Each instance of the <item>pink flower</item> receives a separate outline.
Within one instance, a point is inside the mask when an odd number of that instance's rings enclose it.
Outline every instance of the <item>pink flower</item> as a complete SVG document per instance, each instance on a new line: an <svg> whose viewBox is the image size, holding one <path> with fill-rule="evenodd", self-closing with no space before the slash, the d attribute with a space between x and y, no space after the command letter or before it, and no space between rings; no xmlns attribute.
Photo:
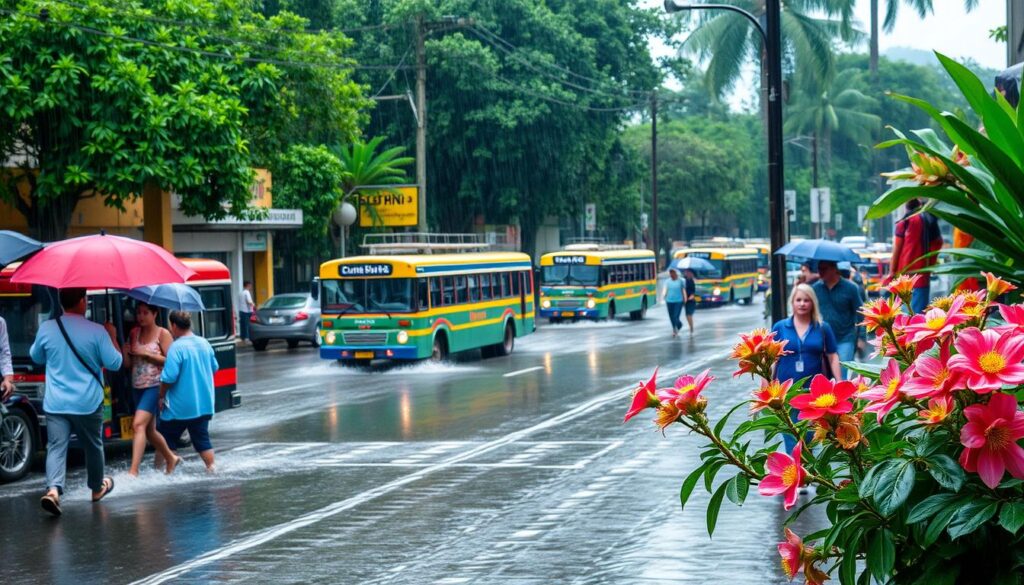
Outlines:
<svg viewBox="0 0 1024 585"><path fill-rule="evenodd" d="M960 385L961 375L950 370L948 364L950 357L950 343L948 340L940 346L939 358L928 355L920 355L913 364L913 375L905 381L902 390L907 396L920 399L947 395Z"/></svg>
<svg viewBox="0 0 1024 585"><path fill-rule="evenodd" d="M1007 394L993 393L987 405L976 404L965 408L964 413L968 421L961 430L961 442L966 448L960 457L960 463L967 472L977 472L984 483L992 489L998 486L1007 469L1014 478L1024 479L1024 449L1016 442L1024 436L1024 413L1018 412L1015 398Z"/></svg>
<svg viewBox="0 0 1024 585"><path fill-rule="evenodd" d="M632 398L631 406L624 418L624 423L646 409L658 407L661 403L655 394L656 388L657 367L650 379L645 383L640 383Z"/></svg>
<svg viewBox="0 0 1024 585"><path fill-rule="evenodd" d="M1024 332L1024 305L1019 304L1017 305L999 305L998 310L1006 324L991 328L1002 333L1019 333Z"/></svg>
<svg viewBox="0 0 1024 585"><path fill-rule="evenodd" d="M751 405L751 413L757 412L765 408L781 409L784 404L784 400L793 382L791 379L783 382L774 379L770 381L763 381L760 389L754 392L754 398Z"/></svg>
<svg viewBox="0 0 1024 585"><path fill-rule="evenodd" d="M908 371L901 373L898 362L892 358L885 369L881 372L879 384L860 394L859 398L870 400L870 404L864 408L864 412L875 412L879 420L883 419L888 412L900 402L900 391L908 375Z"/></svg>
<svg viewBox="0 0 1024 585"><path fill-rule="evenodd" d="M850 381L831 381L819 373L812 379L809 392L795 397L790 401L790 406L800 411L799 420L815 420L827 415L841 415L852 411L854 405L848 400L857 389Z"/></svg>
<svg viewBox="0 0 1024 585"><path fill-rule="evenodd" d="M973 327L961 331L954 344L959 354L951 357L948 363L951 372L962 374L966 385L975 392L983 394L1000 389L1004 385L1016 385L1024 383L1024 367L1021 363L1024 358L1024 334L1002 334L993 330L982 331Z"/></svg>
<svg viewBox="0 0 1024 585"><path fill-rule="evenodd" d="M759 494L766 496L772 496L784 494L784 509L788 511L795 505L798 496L798 492L803 482L806 472L801 463L801 455L802 443L798 443L793 449L792 456L777 452L769 454L766 463L766 469L768 473L758 486Z"/></svg>
<svg viewBox="0 0 1024 585"><path fill-rule="evenodd" d="M920 410L919 414L924 424L931 425L939 424L945 420L952 411L954 404L952 396L947 395L933 398L928 401L928 405L927 409Z"/></svg>
<svg viewBox="0 0 1024 585"><path fill-rule="evenodd" d="M695 377L688 375L679 377L672 388L657 389L656 394L661 403L672 403L676 408L685 413L690 411L697 403L701 391L715 378L709 374L711 369L707 369Z"/></svg>
<svg viewBox="0 0 1024 585"><path fill-rule="evenodd" d="M781 565L786 577L792 580L800 570L804 563L805 548L801 539L787 527L785 530L786 541L777 545L781 560Z"/></svg>
<svg viewBox="0 0 1024 585"><path fill-rule="evenodd" d="M916 343L922 341L936 339L952 332L954 327L967 321L970 317L963 314L961 310L965 302L964 297L956 297L948 311L938 308L931 308L926 313L914 315L904 329L908 343Z"/></svg>

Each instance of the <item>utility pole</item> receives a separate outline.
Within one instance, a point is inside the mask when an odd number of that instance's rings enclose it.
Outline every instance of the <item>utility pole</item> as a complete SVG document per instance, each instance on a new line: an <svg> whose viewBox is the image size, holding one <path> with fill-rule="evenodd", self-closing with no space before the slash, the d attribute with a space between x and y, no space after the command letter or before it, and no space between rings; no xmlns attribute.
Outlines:
<svg viewBox="0 0 1024 585"><path fill-rule="evenodd" d="M656 266L660 266L660 247L658 231L658 186L657 171L658 167L657 156L657 119L658 115L657 110L657 94L656 90L651 93L651 181L652 195L651 218L651 249L654 251L656 259Z"/></svg>
<svg viewBox="0 0 1024 585"><path fill-rule="evenodd" d="M1024 1L1020 0L1007 0L1007 66L1010 67L1024 60Z"/></svg>
<svg viewBox="0 0 1024 585"><path fill-rule="evenodd" d="M426 90L425 31L423 18L421 14L416 20L416 59L417 63L416 82L416 99L417 121L416 146L416 168L418 192L418 213L417 230L422 233L428 232L427 217L426 156L426 133L427 129Z"/></svg>

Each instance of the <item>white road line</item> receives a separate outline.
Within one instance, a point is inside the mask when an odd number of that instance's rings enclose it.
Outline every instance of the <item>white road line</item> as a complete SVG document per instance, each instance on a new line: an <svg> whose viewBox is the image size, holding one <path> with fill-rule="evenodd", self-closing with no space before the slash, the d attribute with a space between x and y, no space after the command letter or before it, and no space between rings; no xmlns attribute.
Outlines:
<svg viewBox="0 0 1024 585"><path fill-rule="evenodd" d="M466 461L542 431L561 426L572 420L592 413L594 409L615 401L625 403L626 393L635 386L631 384L607 392L575 407L532 426L508 434L453 456L447 459L348 498L341 500L288 521L265 529L203 554L191 560L134 582L133 585L154 585L173 580L194 570L246 551L301 529L318 523L350 509L391 493L402 487L438 472L446 470ZM682 371L692 371L700 366L721 356L713 355L688 363L663 375L669 375ZM564 508L575 505L575 500L566 500L558 508Z"/></svg>
<svg viewBox="0 0 1024 585"><path fill-rule="evenodd" d="M511 372L504 374L503 377L508 378L531 372L545 369L545 366L536 366L528 368Z"/></svg>
<svg viewBox="0 0 1024 585"><path fill-rule="evenodd" d="M259 393L251 393L255 396L266 396L278 394L301 389L310 388L323 385L323 383L308 383L305 384L287 387Z"/></svg>
<svg viewBox="0 0 1024 585"><path fill-rule="evenodd" d="M622 342L622 344L634 344L646 342L658 339L666 336L662 335L654 335L650 336L637 339L633 339Z"/></svg>

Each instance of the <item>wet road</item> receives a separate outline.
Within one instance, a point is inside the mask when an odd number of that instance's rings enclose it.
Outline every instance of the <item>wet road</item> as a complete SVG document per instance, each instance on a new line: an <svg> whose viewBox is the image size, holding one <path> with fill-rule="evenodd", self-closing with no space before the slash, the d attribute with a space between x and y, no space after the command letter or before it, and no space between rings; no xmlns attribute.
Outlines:
<svg viewBox="0 0 1024 585"><path fill-rule="evenodd" d="M782 503L752 493L742 509L725 503L713 541L704 529L706 494L697 492L684 513L679 510L678 487L687 472L697 466L697 440L674 428L665 439L645 420L620 423L633 386L659 364L665 376L711 368L719 379L708 392L711 413L722 413L749 391L749 382L733 381L727 354L736 333L761 324L760 302L748 307L728 307L697 313L699 335L672 340L661 306L644 321L542 326L537 333L519 340L513 356L486 360L470 354L449 365L425 364L357 370L322 361L308 348L238 354L243 407L214 417L212 428L219 473L208 476L193 453L171 478L148 470L138 480L128 477L126 454L111 454L108 462L118 483L115 492L101 504L90 505L81 466L72 470L61 520L46 518L38 506L42 476L38 469L19 483L0 486L0 582L7 583L434 583L708 583L728 579L734 583L783 583L774 544L781 539Z"/></svg>

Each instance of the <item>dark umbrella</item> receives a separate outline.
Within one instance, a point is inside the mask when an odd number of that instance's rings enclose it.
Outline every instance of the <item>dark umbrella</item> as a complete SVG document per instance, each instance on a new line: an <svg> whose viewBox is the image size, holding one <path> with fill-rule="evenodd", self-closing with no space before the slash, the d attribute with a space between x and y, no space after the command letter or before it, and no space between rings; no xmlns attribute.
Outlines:
<svg viewBox="0 0 1024 585"><path fill-rule="evenodd" d="M173 310L178 310L198 312L205 311L205 307L198 291L188 285L179 283L164 284L139 287L134 289L118 291L133 298L152 305Z"/></svg>
<svg viewBox="0 0 1024 585"><path fill-rule="evenodd" d="M42 249L43 244L20 233L8 230L0 230L0 266L4 266L24 258Z"/></svg>
<svg viewBox="0 0 1024 585"><path fill-rule="evenodd" d="M822 261L840 262L845 261L853 263L862 261L861 257L851 249L835 242L819 239L812 239L788 243L774 252L775 255L784 255L788 257L797 257Z"/></svg>

